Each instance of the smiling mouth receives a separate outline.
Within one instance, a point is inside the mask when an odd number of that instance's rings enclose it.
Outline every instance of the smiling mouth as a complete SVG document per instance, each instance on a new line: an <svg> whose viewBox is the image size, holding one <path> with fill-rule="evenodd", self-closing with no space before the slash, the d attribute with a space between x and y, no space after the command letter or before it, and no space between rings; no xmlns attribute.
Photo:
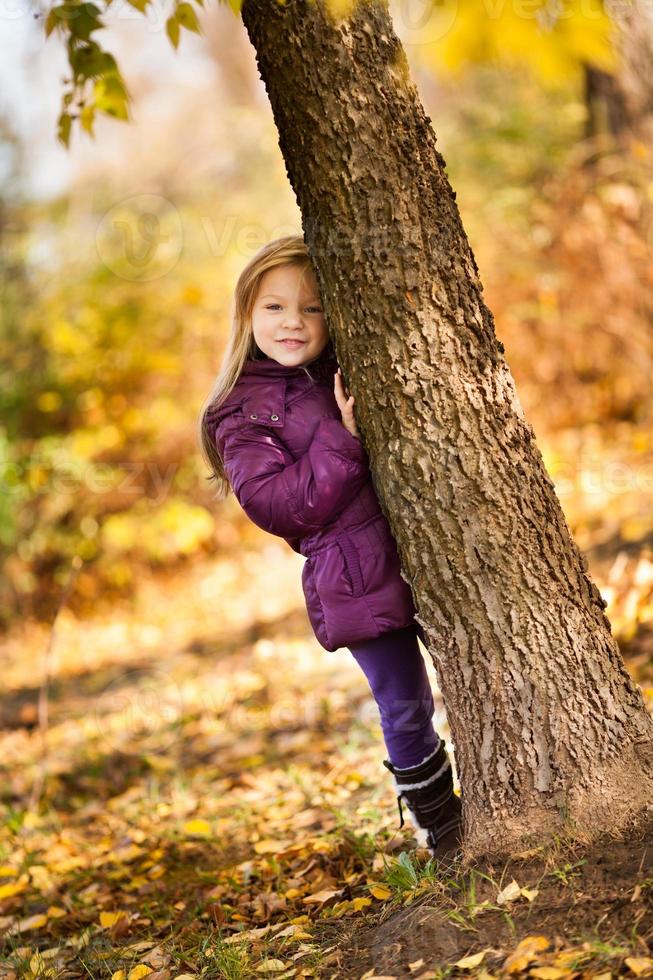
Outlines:
<svg viewBox="0 0 653 980"><path fill-rule="evenodd" d="M286 344L290 346L299 345L306 343L306 341L301 341L301 340L286 338L288 339L283 339L278 342Z"/></svg>

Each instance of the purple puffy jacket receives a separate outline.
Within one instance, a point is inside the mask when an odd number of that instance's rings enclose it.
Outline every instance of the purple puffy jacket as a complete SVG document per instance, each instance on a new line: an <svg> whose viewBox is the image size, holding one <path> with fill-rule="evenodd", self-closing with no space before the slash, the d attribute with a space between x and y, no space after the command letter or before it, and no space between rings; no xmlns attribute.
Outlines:
<svg viewBox="0 0 653 980"><path fill-rule="evenodd" d="M309 367L310 379L302 367L285 366L271 359L249 359L232 391L221 405L208 411L207 417L230 484L242 508L254 523L270 533L283 537L293 549L307 558L302 571L302 583L309 619L319 643L328 651L376 637L387 631L410 625L416 612L408 583L402 578L396 544L373 487L367 454L360 440L350 434L343 424L333 390L333 376L339 365L329 346Z"/></svg>

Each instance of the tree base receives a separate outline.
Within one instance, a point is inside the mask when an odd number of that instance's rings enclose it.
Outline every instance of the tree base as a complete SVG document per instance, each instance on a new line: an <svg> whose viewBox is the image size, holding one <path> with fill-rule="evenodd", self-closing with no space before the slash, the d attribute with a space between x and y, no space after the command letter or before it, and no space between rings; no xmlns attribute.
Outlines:
<svg viewBox="0 0 653 980"><path fill-rule="evenodd" d="M547 806L540 803L524 807L520 812L486 813L464 813L465 829L462 845L463 865L469 865L483 856L506 857L518 851L541 845L556 836L590 845L606 835L618 836L634 822L646 821L648 812L653 814L653 741L631 745L616 759L595 768L590 776L570 787L566 798Z"/></svg>

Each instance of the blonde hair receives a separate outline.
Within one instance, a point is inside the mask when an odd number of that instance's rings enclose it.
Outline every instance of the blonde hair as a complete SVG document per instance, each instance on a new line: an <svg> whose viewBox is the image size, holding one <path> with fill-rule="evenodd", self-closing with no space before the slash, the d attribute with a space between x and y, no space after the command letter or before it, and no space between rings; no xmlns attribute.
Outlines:
<svg viewBox="0 0 653 980"><path fill-rule="evenodd" d="M227 496L230 486L225 474L223 463L214 440L214 428L210 422L209 416L227 397L235 385L248 359L260 357L261 353L254 339L252 325L252 314L262 277L268 270L284 264L296 264L301 266L300 283L308 270L314 271L308 249L301 234L279 238L268 243L256 253L242 270L236 283L231 310L231 330L220 369L212 388L201 409L198 425L198 441L202 455L213 474L206 479L216 482L216 498L221 499Z"/></svg>

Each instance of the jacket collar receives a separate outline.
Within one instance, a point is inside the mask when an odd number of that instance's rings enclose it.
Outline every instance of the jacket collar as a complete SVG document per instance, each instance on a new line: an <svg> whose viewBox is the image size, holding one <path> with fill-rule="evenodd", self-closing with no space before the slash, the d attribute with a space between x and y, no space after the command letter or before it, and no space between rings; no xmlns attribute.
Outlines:
<svg viewBox="0 0 653 980"><path fill-rule="evenodd" d="M307 370L315 380L323 380L330 376L332 378L339 365L330 340L320 355L307 365L303 366L284 365L269 357L261 358L250 358L246 361L241 374L241 378L261 377L266 378L287 378L305 376Z"/></svg>
<svg viewBox="0 0 653 980"><path fill-rule="evenodd" d="M252 421L280 428L285 424L285 400L287 386L291 379L308 379L306 373L307 369L314 381L333 385L333 376L338 367L338 362L330 342L322 353L305 367L283 365L271 358L257 359L251 358L246 361L238 381L223 404L216 409L209 410L209 414L216 424L222 416L233 413L238 406L242 407L244 417Z"/></svg>

